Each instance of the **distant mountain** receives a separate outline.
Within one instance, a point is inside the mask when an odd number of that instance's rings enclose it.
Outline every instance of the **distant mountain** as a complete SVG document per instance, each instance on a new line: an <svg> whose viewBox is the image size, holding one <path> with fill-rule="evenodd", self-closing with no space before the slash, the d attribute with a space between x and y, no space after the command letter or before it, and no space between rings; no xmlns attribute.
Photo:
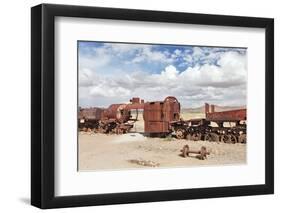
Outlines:
<svg viewBox="0 0 281 213"><path fill-rule="evenodd" d="M215 105L215 110L216 112L225 111L231 110L242 109L246 108L246 106L221 106ZM203 105L204 106L193 108L182 108L181 111L183 113L205 113L205 106ZM211 106L210 109L211 111Z"/></svg>

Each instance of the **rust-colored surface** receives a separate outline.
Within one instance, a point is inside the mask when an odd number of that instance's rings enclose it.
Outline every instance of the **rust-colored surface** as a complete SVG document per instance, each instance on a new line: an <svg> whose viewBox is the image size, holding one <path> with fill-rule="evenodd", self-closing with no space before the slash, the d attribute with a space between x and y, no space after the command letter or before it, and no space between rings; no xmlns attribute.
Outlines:
<svg viewBox="0 0 281 213"><path fill-rule="evenodd" d="M144 108L144 104L142 99L141 101L140 98L136 97L135 97L131 99L129 104L113 104L103 111L101 118L101 120L104 120L115 119L119 122L123 123L129 121L131 117L131 110L135 109L135 110Z"/></svg>
<svg viewBox="0 0 281 213"><path fill-rule="evenodd" d="M170 122L179 120L180 116L180 104L175 97L167 97L164 101L146 102L144 105L144 110L143 114L144 122L144 129L145 133L166 133L170 131Z"/></svg>
<svg viewBox="0 0 281 213"><path fill-rule="evenodd" d="M175 97L170 96L161 101L155 101L147 102L137 97L132 98L129 103L113 104L106 109L93 107L89 108L80 109L78 117L78 127L83 130L109 134L123 134L129 132L134 126L134 122L138 121L138 110L143 110L144 132L152 136L165 136L174 131L177 137L181 139L185 138L196 141L197 140L220 141L227 143L246 143L246 123L240 121L246 121L247 117L246 109L241 109L216 112L214 105L205 104L205 110L206 118L183 120L180 117L180 104ZM229 127L223 126L224 122L235 122L235 126ZM209 126L211 122L216 122L218 127ZM136 109L136 113L131 111Z"/></svg>
<svg viewBox="0 0 281 213"><path fill-rule="evenodd" d="M207 108L206 104L205 106L206 119L210 121L231 121L229 122L234 121L232 122L247 120L247 114L246 109L228 110L230 111L215 112L215 106L213 105L211 105L211 112L208 112L206 109Z"/></svg>
<svg viewBox="0 0 281 213"><path fill-rule="evenodd" d="M207 103L205 103L205 113L209 113L209 104Z"/></svg>
<svg viewBox="0 0 281 213"><path fill-rule="evenodd" d="M144 103L133 103L131 104L127 104L126 107L127 110L133 110L140 109L144 109Z"/></svg>
<svg viewBox="0 0 281 213"><path fill-rule="evenodd" d="M79 111L78 118L81 119L95 120L99 120L101 119L101 115L103 111L103 109L102 108L90 107L92 108L88 108L80 109Z"/></svg>
<svg viewBox="0 0 281 213"><path fill-rule="evenodd" d="M133 110L144 109L144 100L139 98L140 97L132 97L134 98L130 99L130 103L128 104L126 104L126 109L129 110Z"/></svg>
<svg viewBox="0 0 281 213"><path fill-rule="evenodd" d="M134 97L129 101L134 104L135 103L140 103L140 98L138 97Z"/></svg>
<svg viewBox="0 0 281 213"><path fill-rule="evenodd" d="M214 113L215 111L215 106L213 105L211 105L211 113Z"/></svg>
<svg viewBox="0 0 281 213"><path fill-rule="evenodd" d="M108 120L112 119L117 121L120 122L125 122L129 120L130 118L130 110L126 109L126 104L113 104L108 107L108 108L103 111L101 118L101 120Z"/></svg>

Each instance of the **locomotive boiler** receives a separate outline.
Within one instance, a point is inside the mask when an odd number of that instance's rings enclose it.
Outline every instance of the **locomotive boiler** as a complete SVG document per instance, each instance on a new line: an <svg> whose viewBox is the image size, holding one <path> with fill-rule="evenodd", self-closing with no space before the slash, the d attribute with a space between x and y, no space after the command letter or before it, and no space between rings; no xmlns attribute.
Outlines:
<svg viewBox="0 0 281 213"><path fill-rule="evenodd" d="M120 134L128 132L133 126L133 123L138 119L132 117L131 112L132 110L136 110L143 109L144 101L137 98L131 98L130 103L124 104L125 103L119 104L111 104L108 108L104 108L98 111L97 108L88 108L80 110L79 116L80 120L80 129L102 133L113 133Z"/></svg>

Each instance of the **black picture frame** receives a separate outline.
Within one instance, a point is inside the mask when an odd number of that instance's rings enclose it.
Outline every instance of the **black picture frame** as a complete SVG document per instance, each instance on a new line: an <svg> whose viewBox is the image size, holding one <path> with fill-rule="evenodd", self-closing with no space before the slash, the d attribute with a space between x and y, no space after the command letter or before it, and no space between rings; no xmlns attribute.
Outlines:
<svg viewBox="0 0 281 213"><path fill-rule="evenodd" d="M114 204L148 202L176 200L206 198L268 194L274 193L274 20L270 18L264 18L232 16L156 11L124 9L119 9L96 7L43 4L31 8L31 204L42 209L52 208ZM122 193L64 196L56 197L54 194L55 185L54 154L55 148L54 143L55 123L55 88L54 61L55 57L54 34L54 21L57 16L69 17L92 18L154 22L192 24L226 26L248 27L253 28L264 28L266 36L265 61L265 92L266 96L265 117L266 124L265 133L265 184L260 185L230 186L209 188L185 189Z"/></svg>

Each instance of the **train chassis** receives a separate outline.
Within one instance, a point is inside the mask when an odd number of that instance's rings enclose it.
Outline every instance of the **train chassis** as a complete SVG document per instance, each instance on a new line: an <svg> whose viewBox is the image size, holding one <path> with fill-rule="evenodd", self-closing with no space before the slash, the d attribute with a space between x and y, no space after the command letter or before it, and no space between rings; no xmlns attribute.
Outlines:
<svg viewBox="0 0 281 213"><path fill-rule="evenodd" d="M216 142L233 143L231 144L238 143L246 143L246 125L239 122L237 122L236 126L232 127L223 127L222 122L216 127L210 126L210 121L206 121L205 119L193 119L195 120L182 121L176 122L171 124L172 130L175 134L176 138L180 139L184 139L196 141L201 140L212 142Z"/></svg>
<svg viewBox="0 0 281 213"><path fill-rule="evenodd" d="M145 102L139 98L136 97L132 98L128 104L111 104L107 109L99 108L93 108L79 109L78 126L80 130L87 131L92 131L97 133L114 134L123 134L128 132L133 128L134 124L138 119L138 110L143 110L144 128L144 133L152 137L162 137L171 134L175 134L176 138L181 139L186 139L195 141L202 140L213 142L236 143L246 143L247 138L246 133L246 109L241 109L216 112L214 105L205 104L205 118L185 120L180 119L180 104L176 98L171 96L168 96L162 101ZM134 119L132 116L131 110L136 110L136 116ZM233 123L236 125L223 125L227 123ZM215 126L212 124L214 123L218 124Z"/></svg>
<svg viewBox="0 0 281 213"><path fill-rule="evenodd" d="M132 127L133 129L133 123L129 123L129 122L126 123L118 122L115 120L104 120L106 121L98 120L88 120L81 123L81 121L80 120L79 129L80 131L89 132L99 133L110 134L124 134L129 132Z"/></svg>

